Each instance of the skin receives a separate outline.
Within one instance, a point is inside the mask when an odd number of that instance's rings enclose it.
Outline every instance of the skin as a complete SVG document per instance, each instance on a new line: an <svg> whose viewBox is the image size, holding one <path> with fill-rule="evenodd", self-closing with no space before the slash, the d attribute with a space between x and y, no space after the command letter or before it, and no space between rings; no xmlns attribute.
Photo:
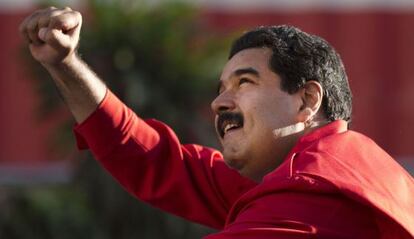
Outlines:
<svg viewBox="0 0 414 239"><path fill-rule="evenodd" d="M19 28L21 35L26 42L34 59L41 63L50 74L63 98L77 122L81 123L95 110L104 97L107 89L105 85L87 65L76 54L82 22L82 17L80 13L69 8L58 9L54 7L48 8L36 11L26 18L21 24Z"/></svg>
<svg viewBox="0 0 414 239"><path fill-rule="evenodd" d="M219 135L226 163L239 171L243 175L259 182L263 176L278 166L300 136L312 130L324 117L319 111L322 99L322 88L319 83L312 81L307 82L305 86L294 94L288 94L280 89L280 77L268 68L268 64L271 53L270 49L257 48L243 50L231 58L224 68L220 79L221 85L218 97L212 102L212 109L217 114L225 111L242 113L244 120L243 127L226 133L222 139ZM107 90L105 85L87 65L76 54L82 22L81 14L68 8L59 9L52 7L46 9L38 10L26 18L20 26L20 33L27 43L33 57L43 65L53 78L54 82L77 122L81 123L93 112L104 98Z"/></svg>
<svg viewBox="0 0 414 239"><path fill-rule="evenodd" d="M229 166L236 169L243 175L257 181L261 181L264 175L276 168L280 164L299 138L305 133L305 122L316 116L320 106L322 95L322 89L318 83L313 81L309 83L304 88L293 94L289 94L281 89L281 78L269 68L268 64L272 53L269 48L251 48L239 52L228 61L223 70L220 81L219 94L211 105L212 109L216 114L216 123L218 118L218 114L225 111L241 113L244 119L244 126L228 132L222 137L218 134L223 150L224 159Z"/></svg>

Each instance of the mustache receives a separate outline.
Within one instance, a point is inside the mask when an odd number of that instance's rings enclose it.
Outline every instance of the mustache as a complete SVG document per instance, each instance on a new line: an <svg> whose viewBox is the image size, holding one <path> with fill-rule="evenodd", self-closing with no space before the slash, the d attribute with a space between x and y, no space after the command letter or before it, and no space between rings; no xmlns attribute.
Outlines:
<svg viewBox="0 0 414 239"><path fill-rule="evenodd" d="M218 113L218 118L216 124L216 128L221 137L225 136L224 135L224 128L223 126L225 122L234 122L239 124L242 125L244 120L243 116L241 113L231 112L222 112Z"/></svg>

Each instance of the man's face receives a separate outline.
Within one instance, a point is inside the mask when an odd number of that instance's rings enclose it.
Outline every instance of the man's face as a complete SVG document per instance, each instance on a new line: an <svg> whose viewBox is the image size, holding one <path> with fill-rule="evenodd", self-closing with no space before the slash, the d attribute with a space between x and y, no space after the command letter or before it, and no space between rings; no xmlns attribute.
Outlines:
<svg viewBox="0 0 414 239"><path fill-rule="evenodd" d="M267 48L251 48L239 52L228 61L223 70L220 81L218 97L212 102L212 108L216 115L216 130L223 148L224 159L229 166L236 169L243 175L257 181L261 180L264 175L278 166L292 147L292 142L286 139L276 139L273 134L273 130L293 124L297 122L297 115L302 104L300 94L289 94L281 89L281 78L269 68L269 61L272 51Z"/></svg>

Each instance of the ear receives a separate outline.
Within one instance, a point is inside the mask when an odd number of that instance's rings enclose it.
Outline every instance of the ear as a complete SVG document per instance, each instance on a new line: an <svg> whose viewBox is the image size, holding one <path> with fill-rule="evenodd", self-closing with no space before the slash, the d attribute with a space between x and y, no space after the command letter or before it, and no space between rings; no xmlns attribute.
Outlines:
<svg viewBox="0 0 414 239"><path fill-rule="evenodd" d="M300 95L302 100L302 104L299 110L298 115L298 121L301 122L308 122L312 120L318 112L320 108L322 103L323 93L323 89L320 83L316 81L312 80L307 82L306 82L302 89L299 90Z"/></svg>

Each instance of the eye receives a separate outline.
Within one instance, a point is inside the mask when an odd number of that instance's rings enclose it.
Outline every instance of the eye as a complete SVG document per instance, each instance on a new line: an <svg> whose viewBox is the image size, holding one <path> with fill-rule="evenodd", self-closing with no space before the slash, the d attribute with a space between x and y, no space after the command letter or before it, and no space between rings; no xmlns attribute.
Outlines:
<svg viewBox="0 0 414 239"><path fill-rule="evenodd" d="M239 85L241 85L245 83L252 83L253 81L247 78L240 78L239 83Z"/></svg>

